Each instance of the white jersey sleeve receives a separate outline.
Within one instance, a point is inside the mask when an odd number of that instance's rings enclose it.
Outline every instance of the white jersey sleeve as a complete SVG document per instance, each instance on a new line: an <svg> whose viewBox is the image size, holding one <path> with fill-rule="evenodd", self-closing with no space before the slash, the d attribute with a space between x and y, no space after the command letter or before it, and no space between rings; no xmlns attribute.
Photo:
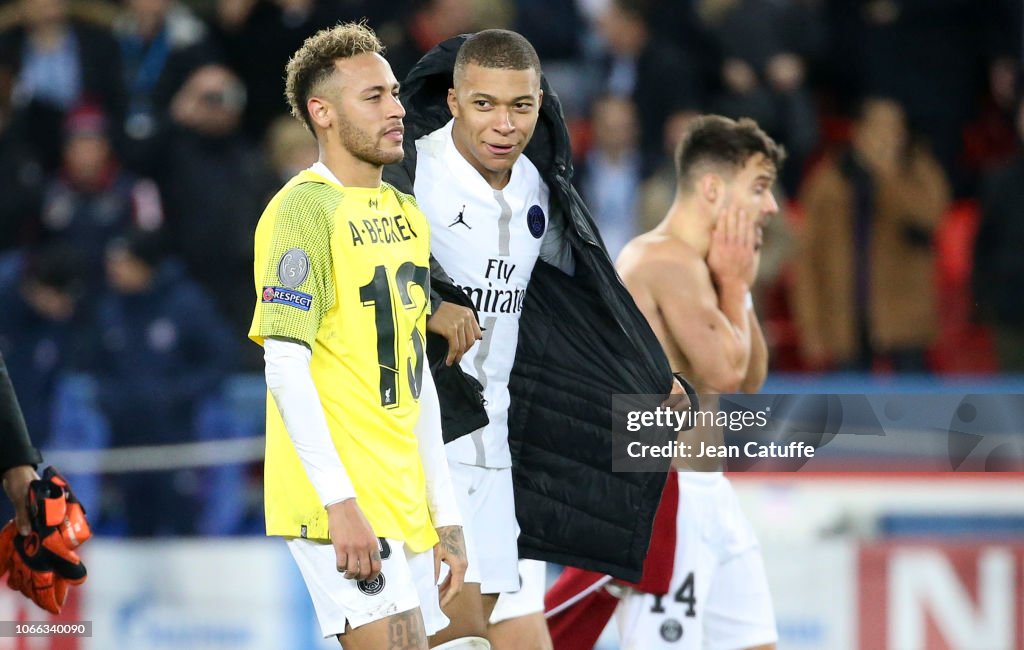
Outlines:
<svg viewBox="0 0 1024 650"><path fill-rule="evenodd" d="M267 385L276 403L289 435L306 472L323 505L327 506L356 496L354 487L333 444L319 396L310 371L311 350L299 342L276 338L267 338L264 342L265 372Z"/></svg>

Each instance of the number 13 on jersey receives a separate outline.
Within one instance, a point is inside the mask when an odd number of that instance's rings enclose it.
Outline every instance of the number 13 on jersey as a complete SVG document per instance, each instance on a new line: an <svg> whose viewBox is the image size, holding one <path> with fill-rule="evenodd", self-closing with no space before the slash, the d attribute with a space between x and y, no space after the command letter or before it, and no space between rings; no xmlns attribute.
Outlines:
<svg viewBox="0 0 1024 650"><path fill-rule="evenodd" d="M381 405L386 408L396 408L401 398L400 365L404 365L413 399L419 399L424 369L425 340L422 332L415 326L429 299L429 269L409 262L400 265L392 280L385 265L376 265L371 281L360 288L360 299L364 307L373 308L377 340L377 352L380 375L379 385ZM403 346L400 323L408 324L411 339ZM410 290L412 286L418 286L422 291L424 303L418 304ZM391 287L393 282L401 304L395 304Z"/></svg>

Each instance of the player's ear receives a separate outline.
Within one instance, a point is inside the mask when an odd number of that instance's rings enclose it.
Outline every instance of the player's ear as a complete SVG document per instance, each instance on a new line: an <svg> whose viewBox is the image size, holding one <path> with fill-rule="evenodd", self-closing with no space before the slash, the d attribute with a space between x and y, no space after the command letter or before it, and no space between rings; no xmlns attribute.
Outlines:
<svg viewBox="0 0 1024 650"><path fill-rule="evenodd" d="M327 101L318 97L310 97L307 101L307 110L313 123L321 128L326 129L331 126L330 104Z"/></svg>
<svg viewBox="0 0 1024 650"><path fill-rule="evenodd" d="M449 109L451 113L454 118L459 118L459 113L456 92L454 88L449 88L447 98L447 102Z"/></svg>
<svg viewBox="0 0 1024 650"><path fill-rule="evenodd" d="M540 89L538 96L538 109L539 109L543 102L544 95L544 91Z"/></svg>
<svg viewBox="0 0 1024 650"><path fill-rule="evenodd" d="M707 172L700 177L698 184L698 189L702 198L712 204L717 203L721 196L724 189L721 177L712 172Z"/></svg>

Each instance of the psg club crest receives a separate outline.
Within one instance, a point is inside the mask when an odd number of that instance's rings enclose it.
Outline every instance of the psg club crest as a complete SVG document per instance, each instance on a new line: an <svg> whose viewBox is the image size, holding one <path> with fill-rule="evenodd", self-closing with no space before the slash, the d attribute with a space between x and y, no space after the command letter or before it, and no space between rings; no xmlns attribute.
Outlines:
<svg viewBox="0 0 1024 650"><path fill-rule="evenodd" d="M529 208L527 216L527 221L530 233L535 238L540 239L545 231L546 222L543 209L538 205L534 205Z"/></svg>
<svg viewBox="0 0 1024 650"><path fill-rule="evenodd" d="M378 594L383 591L385 584L385 578L381 572L373 581L361 580L356 583L358 588L364 595L373 596Z"/></svg>
<svg viewBox="0 0 1024 650"><path fill-rule="evenodd" d="M683 635L683 628L680 622L674 619L667 619L662 624L659 631L662 638L667 642L674 643L680 640Z"/></svg>

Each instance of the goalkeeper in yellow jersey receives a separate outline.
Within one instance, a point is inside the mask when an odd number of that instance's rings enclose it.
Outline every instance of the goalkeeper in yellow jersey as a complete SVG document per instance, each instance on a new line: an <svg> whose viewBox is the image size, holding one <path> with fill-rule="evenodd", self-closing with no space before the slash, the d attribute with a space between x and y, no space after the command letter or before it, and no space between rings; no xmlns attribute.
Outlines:
<svg viewBox="0 0 1024 650"><path fill-rule="evenodd" d="M268 204L256 229L254 270L257 301L249 337L264 347L268 390L265 492L267 534L284 537L309 589L324 637L337 636L344 649L427 649L426 636L448 625L438 601L448 602L460 590L467 565L460 515L454 499L443 446L436 394L424 357L429 301L429 225L412 198L381 182L382 165L402 160L404 110L398 99L398 85L375 34L363 24L343 24L309 37L288 63L286 92L293 114L316 135L320 161L290 180ZM449 577L438 589L436 580L441 561L449 565Z"/></svg>

